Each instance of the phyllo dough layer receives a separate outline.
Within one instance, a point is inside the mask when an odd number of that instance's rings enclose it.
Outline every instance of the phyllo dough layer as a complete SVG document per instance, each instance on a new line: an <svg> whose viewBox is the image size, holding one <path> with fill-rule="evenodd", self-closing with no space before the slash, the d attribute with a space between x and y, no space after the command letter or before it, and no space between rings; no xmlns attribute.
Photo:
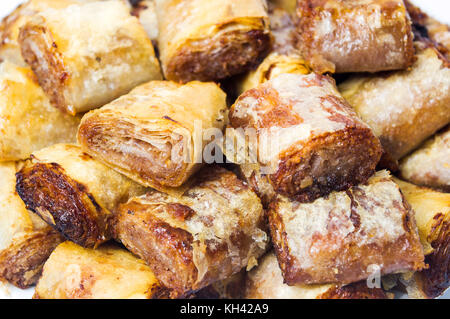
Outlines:
<svg viewBox="0 0 450 319"><path fill-rule="evenodd" d="M406 199L414 211L420 238L424 248L425 258L428 268L414 274L411 280L415 283L417 292L423 297L430 298L435 298L444 293L446 289L450 287L450 194L438 192L428 188L418 186L396 179L395 179Z"/></svg>
<svg viewBox="0 0 450 319"><path fill-rule="evenodd" d="M245 292L243 297L249 299L387 299L388 297L381 288L368 288L366 282L360 282L344 286L334 284L316 285L302 285L290 286L284 283L283 276L276 257L274 253L270 252L260 259L259 265L248 273L245 285Z"/></svg>
<svg viewBox="0 0 450 319"><path fill-rule="evenodd" d="M0 276L0 280L6 280L18 287L22 288L26 288L36 283L41 273L43 265L55 247L63 240L61 236L37 216L26 209L25 205L15 191L16 180L15 175L18 164L11 162L4 162L0 164Z"/></svg>
<svg viewBox="0 0 450 319"><path fill-rule="evenodd" d="M241 95L232 107L229 114L230 124L238 138L244 139L249 131L253 132L257 139L257 158L249 159L266 168L268 172L263 174L277 192L295 198L299 201L310 201L327 194L334 190L342 190L365 181L372 175L381 155L381 145L369 127L361 121L337 90L334 81L329 77L316 74L303 75L297 74L283 74L250 90Z"/></svg>
<svg viewBox="0 0 450 319"><path fill-rule="evenodd" d="M58 246L45 264L42 276L36 288L34 298L39 299L142 299L163 298L168 296L169 291L162 286L144 261L136 257L124 249L111 244L102 246L96 249L83 248L71 242L67 241Z"/></svg>
<svg viewBox="0 0 450 319"><path fill-rule="evenodd" d="M91 112L84 116L78 132L78 138L83 150L120 172L142 184L161 190L167 187L177 187L183 184L200 167L203 160L203 146L207 143L203 139L203 130L213 129L222 130L226 117L226 95L216 84L212 83L191 82L184 85L168 81L153 81L138 87L128 94L97 110Z"/></svg>
<svg viewBox="0 0 450 319"><path fill-rule="evenodd" d="M17 174L17 192L25 203L28 209L40 215L46 222L64 235L68 239L80 245L88 247L97 245L110 238L109 220L119 203L127 201L130 197L143 194L146 190L141 186L118 173L82 152L79 146L64 144L57 144L34 153Z"/></svg>
<svg viewBox="0 0 450 319"><path fill-rule="evenodd" d="M169 80L185 82L196 80L204 81L217 80L236 74L241 73L258 64L270 48L270 37L269 26L265 1L261 0L248 0L244 1L228 0L156 0L156 4L159 27L159 35L158 42L161 55L160 56L165 76Z"/></svg>
<svg viewBox="0 0 450 319"><path fill-rule="evenodd" d="M401 160L400 165L401 177L417 185L428 186L450 192L450 126L443 131L428 140L418 149Z"/></svg>
<svg viewBox="0 0 450 319"><path fill-rule="evenodd" d="M7 61L0 64L0 161L13 161L26 159L33 152L56 143L70 143L75 142L77 129L81 119L80 117L74 117L64 113L53 107L37 82L33 73L28 67L21 67Z"/></svg>
<svg viewBox="0 0 450 319"><path fill-rule="evenodd" d="M373 130L375 134L379 137L384 149L395 159L399 159L414 149L430 136L450 122L450 63L438 53L433 47L424 47L422 43L417 43L417 60L412 67L408 70L373 76L359 76L351 78L339 85L339 89L342 94L359 115Z"/></svg>
<svg viewBox="0 0 450 319"><path fill-rule="evenodd" d="M40 84L55 106L71 114L83 112L99 107L128 92L137 85L148 81L161 79L160 67L150 39L136 17L131 16L129 9L125 3L120 1L100 1L96 2L70 6L64 9L57 10L49 9L35 16L21 29L19 40L23 57L36 74Z"/></svg>
<svg viewBox="0 0 450 319"><path fill-rule="evenodd" d="M320 72L324 69L333 68L337 73L350 72L375 72L389 70L404 69L411 65L414 61L413 35L411 31L411 22L407 13L403 0L298 0L297 12L298 16L298 31L300 35L299 44L307 60L313 67L315 71Z"/></svg>
<svg viewBox="0 0 450 319"><path fill-rule="evenodd" d="M290 285L336 283L346 284L364 280L378 269L380 275L424 269L424 257L414 218L414 214L405 201L398 187L392 180L387 171L378 171L367 183L353 187L346 191L331 193L328 197L318 199L312 203L303 204L280 197L270 205L269 216L271 233L278 259L286 283Z"/></svg>
<svg viewBox="0 0 450 319"><path fill-rule="evenodd" d="M23 61L18 40L20 29L32 16L47 9L61 9L73 4L77 4L83 2L92 2L96 0L28 0L19 6L1 21L0 26L0 60L7 60L22 66L26 66L25 60Z"/></svg>
<svg viewBox="0 0 450 319"><path fill-rule="evenodd" d="M131 199L127 204L121 205L114 228L115 236L131 251L146 261L164 285L182 293L198 290L216 281L227 278L246 267L250 268L256 264L256 259L263 254L268 243L268 237L265 231L264 211L257 196L231 172L216 166L203 168L195 177L195 183L179 198L155 191L150 192L143 196Z"/></svg>

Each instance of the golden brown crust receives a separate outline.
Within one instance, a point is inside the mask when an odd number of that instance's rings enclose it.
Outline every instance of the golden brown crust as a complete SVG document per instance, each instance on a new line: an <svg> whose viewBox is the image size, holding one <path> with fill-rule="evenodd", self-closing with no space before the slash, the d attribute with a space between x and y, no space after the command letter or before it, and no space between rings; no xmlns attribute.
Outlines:
<svg viewBox="0 0 450 319"><path fill-rule="evenodd" d="M243 289L244 293L243 297L251 299L384 299L388 297L381 288L368 288L367 282L359 282L344 286L334 284L316 285L300 285L290 286L284 283L281 270L279 266L274 252L270 252L260 259L258 266L248 273L247 272L246 281Z"/></svg>
<svg viewBox="0 0 450 319"><path fill-rule="evenodd" d="M60 144L37 152L24 166L17 174L17 192L29 209L37 214L50 225L60 232L67 238L82 246L88 247L95 246L111 238L109 227L109 221L116 206L121 202L125 202L131 196L144 193L144 188L134 183L103 165L97 162L88 155L83 153L78 146ZM47 161L45 157L49 157L51 161ZM84 169L80 173L80 167Z"/></svg>
<svg viewBox="0 0 450 319"><path fill-rule="evenodd" d="M114 228L116 237L131 251L138 255L149 263L153 270L160 280L170 287L174 287L179 291L183 292L188 291L196 280L198 272L193 262L192 249L192 243L193 239L191 234L182 229L176 228L167 223L148 214L142 213L143 209L142 205L131 202L122 208L123 213L119 213L117 223ZM128 217L126 214L133 215ZM140 220L137 224L136 219Z"/></svg>
<svg viewBox="0 0 450 319"><path fill-rule="evenodd" d="M18 65L26 67L26 64L21 55L18 39L20 28L25 24L36 14L48 9L61 9L74 4L78 4L81 2L91 2L96 0L57 0L59 1L51 0L27 0L2 20L0 24L0 60L9 61Z"/></svg>
<svg viewBox="0 0 450 319"><path fill-rule="evenodd" d="M0 276L0 280L5 280L21 288L25 288L36 283L39 276L42 266L54 248L62 239L62 237L37 216L26 209L25 205L18 195L15 189L16 179L15 175L17 170L20 166L19 163L9 162L1 162L0 167Z"/></svg>
<svg viewBox="0 0 450 319"><path fill-rule="evenodd" d="M277 172L269 177L272 185L277 185L276 190L281 194L288 196L294 194L297 201L308 202L334 191L339 191L364 182L371 176L376 166L380 153L378 141L374 137L372 132L366 128L349 129L339 132L325 135L312 140L305 146L294 145L286 153L281 156L281 164ZM333 157L340 159L341 164L340 170L330 165ZM311 186L303 187L304 180L312 178L313 182ZM326 159L322 164L316 158ZM323 176L327 176L326 181L322 182Z"/></svg>
<svg viewBox="0 0 450 319"><path fill-rule="evenodd" d="M152 81L136 88L128 94L101 108L91 112L84 116L78 132L78 141L85 151L125 175L144 185L164 191L169 188L178 187L187 181L189 177L199 169L203 160L203 148L208 141L201 140L199 144L196 136L202 136L203 130L214 129L221 131L225 123L226 105L226 94L214 83L204 83L196 81L184 85L168 81Z"/></svg>
<svg viewBox="0 0 450 319"><path fill-rule="evenodd" d="M258 165L271 167L273 172L265 174L275 191L287 196L293 197L300 201L311 201L334 190L342 190L356 184L365 182L373 173L381 155L380 143L367 126L359 120L348 104L338 93L333 82L330 78L316 74L305 75L295 74L283 74L241 95L229 112L230 124L234 129L254 129L260 144L265 138L273 149L264 154L263 145L258 146Z"/></svg>
<svg viewBox="0 0 450 319"><path fill-rule="evenodd" d="M43 274L39 281L33 298L38 299L122 299L126 298L139 299L168 298L171 291L162 286L148 266L141 260L122 248L112 244L107 244L95 249L83 248L71 242L67 241L59 245L52 254L44 266Z"/></svg>
<svg viewBox="0 0 450 319"><path fill-rule="evenodd" d="M450 256L449 252L450 246L450 193L442 193L425 187L421 187L396 179L395 181L401 188L402 192L414 211L417 222L420 237L424 250L426 256L424 261L428 264L428 268L415 273L413 277L407 279L407 289L409 294L418 294L419 297L434 298L440 295L449 287L450 283L449 277L450 273Z"/></svg>
<svg viewBox="0 0 450 319"><path fill-rule="evenodd" d="M75 142L76 138L76 132L82 117L65 114L53 107L42 89L37 82L36 78L31 69L27 67L20 67L17 65L6 61L0 64L0 85L2 89L0 96L0 121L2 124L0 128L0 133L2 137L0 141L0 161L17 160L22 160L28 158L31 153L53 144L65 142Z"/></svg>
<svg viewBox="0 0 450 319"><path fill-rule="evenodd" d="M296 203L280 197L270 205L269 216L271 233L278 259L286 283L293 285L297 284L350 283L365 279L371 274L373 265L379 266L380 275L410 270L419 270L424 268L422 247L420 244L412 211L402 196L400 191L387 172L383 170L370 179L367 185L362 184L340 193L334 192L327 198L317 200L309 204Z"/></svg>
<svg viewBox="0 0 450 319"><path fill-rule="evenodd" d="M305 57L317 72L334 66L337 73L350 72L375 72L387 70L405 69L414 62L414 50L412 40L411 23L402 0L343 1L339 0L309 0L305 1L299 0L297 5L298 23L298 30L300 34L299 44Z"/></svg>
<svg viewBox="0 0 450 319"><path fill-rule="evenodd" d="M450 120L450 68L434 47L423 47L422 43L417 43L417 62L408 70L370 76L364 75L352 77L339 85L339 89L343 96L355 110L358 114L373 130L375 135L379 137L385 151L389 153L394 160L398 160L413 150L434 133L448 124Z"/></svg>
<svg viewBox="0 0 450 319"><path fill-rule="evenodd" d="M19 39L23 58L32 68L40 84L49 97L53 105L70 114L81 113L101 106L128 92L137 85L148 81L161 79L160 67L151 42L142 26L135 17L131 16L127 5L121 1L106 2L99 1L87 3L80 3L56 10L52 9L43 11L31 19L21 28ZM102 13L99 21L98 11Z"/></svg>
<svg viewBox="0 0 450 319"><path fill-rule="evenodd" d="M222 34L219 39L215 39L207 44L206 46L204 40L198 41L193 41L180 49L175 57L171 59L165 68L165 74L168 79L185 83L190 81L197 80L201 81L220 80L236 74L242 73L257 66L269 51L271 38L268 32L263 30L253 30L247 32L235 31Z"/></svg>
<svg viewBox="0 0 450 319"><path fill-rule="evenodd" d="M22 55L25 61L31 68L36 75L40 85L46 93L49 98L51 103L65 113L67 110L67 105L64 94L64 88L69 77L69 74L64 65L61 55L58 51L56 42L54 40L50 31L44 27L40 26L29 26L22 29L19 38L21 46ZM35 51L35 46L37 46L42 55Z"/></svg>
<svg viewBox="0 0 450 319"><path fill-rule="evenodd" d="M85 186L77 182L69 177L61 166L56 163L47 164L37 163L37 164L27 165L17 173L17 191L19 195L25 203L28 209L41 216L44 220L67 238L82 246L87 247L93 246L104 241L109 237L107 226L108 224L107 219L109 214L104 211L95 200L92 194L88 192Z"/></svg>
<svg viewBox="0 0 450 319"><path fill-rule="evenodd" d="M0 252L0 276L19 288L25 289L35 284L41 274L42 268L45 262L57 245L64 240L59 233L49 228L48 229L32 232L20 238L15 239L11 246Z"/></svg>
<svg viewBox="0 0 450 319"><path fill-rule="evenodd" d="M227 278L253 262L264 252L267 241L263 219L264 213L258 197L232 173L220 167L209 167L203 169L196 175L194 184L179 198L156 192L151 192L144 196L132 199L126 204L122 205L115 221L114 232L116 237L129 249L146 260L159 279L167 286L183 294L200 289L216 281Z"/></svg>
<svg viewBox="0 0 450 319"><path fill-rule="evenodd" d="M442 190L446 192L450 192L450 127L448 127L428 140L418 149L401 160L400 165L400 174L402 178L418 185L426 186Z"/></svg>
<svg viewBox="0 0 450 319"><path fill-rule="evenodd" d="M268 27L267 14L263 0L250 0L237 6L233 1L225 0L194 0L166 0L156 2L157 13L160 32L158 41L160 46L161 58L165 77L170 80L185 82L196 80L204 81L219 80L235 74L244 72L258 64L270 49L271 39Z"/></svg>

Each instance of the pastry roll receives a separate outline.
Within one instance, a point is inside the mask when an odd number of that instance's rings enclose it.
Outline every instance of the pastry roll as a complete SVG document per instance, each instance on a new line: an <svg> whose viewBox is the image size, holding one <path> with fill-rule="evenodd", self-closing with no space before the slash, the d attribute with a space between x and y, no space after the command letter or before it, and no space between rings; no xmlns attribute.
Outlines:
<svg viewBox="0 0 450 319"><path fill-rule="evenodd" d="M0 60L7 60L21 66L26 66L25 62L22 58L18 38L20 29L25 23L29 21L32 16L47 9L53 8L54 9L61 9L73 4L76 4L84 2L91 2L96 0L29 0L17 7L14 11L4 18L0 24Z"/></svg>
<svg viewBox="0 0 450 319"><path fill-rule="evenodd" d="M264 173L276 192L295 198L299 201L310 201L327 194L334 190L341 190L366 181L373 173L381 155L381 145L367 125L360 121L352 109L337 91L334 81L329 77L316 74L303 75L297 74L283 74L242 94L232 107L229 115L230 123L237 140L255 136L257 147L250 151L251 158L245 163L258 164L264 167Z"/></svg>
<svg viewBox="0 0 450 319"><path fill-rule="evenodd" d="M335 73L356 72L375 72L387 70L405 69L414 62L413 35L411 31L411 22L402 0L357 0L353 1L339 0L299 0L297 5L299 41L300 46L307 60L312 66L315 71L320 72L324 69L335 69Z"/></svg>
<svg viewBox="0 0 450 319"><path fill-rule="evenodd" d="M414 214L405 201L398 187L393 181L387 171L379 171L364 184L353 187L346 191L332 193L326 198L321 198L311 203L299 203L280 196L270 204L269 221L272 238L277 256L285 281L289 285L317 284L334 283L347 284L366 279L377 269L381 275L392 273L420 270L424 268L424 257L414 218Z"/></svg>
<svg viewBox="0 0 450 319"><path fill-rule="evenodd" d="M35 291L34 299L151 299L168 297L169 290L163 287L156 278L151 270L143 261L124 249L112 244L107 244L96 249L84 248L71 242L67 241L58 246L45 264L43 272Z"/></svg>
<svg viewBox="0 0 450 319"><path fill-rule="evenodd" d="M406 157L400 162L400 171L402 178L418 185L428 186L450 192L450 127L447 127L446 129L425 142L423 146Z"/></svg>
<svg viewBox="0 0 450 319"><path fill-rule="evenodd" d="M115 237L119 240L132 252L144 259L164 285L184 294L207 286L212 283L229 277L246 267L250 268L257 263L256 259L263 254L268 243L268 237L265 231L264 211L258 197L231 172L217 166L210 166L202 169L195 177L195 183L180 197L174 197L154 190L143 196L134 198L120 207L114 226Z"/></svg>
<svg viewBox="0 0 450 319"><path fill-rule="evenodd" d="M270 252L261 259L258 266L251 270L247 275L244 291L244 298L247 299L386 299L388 298L381 288L368 288L366 282L360 282L345 286L340 286L335 284L315 285L302 285L290 286L284 283L281 271L276 257L274 253Z"/></svg>
<svg viewBox="0 0 450 319"><path fill-rule="evenodd" d="M396 179L395 179L406 199L414 211L420 238L424 248L425 258L425 262L429 265L428 269L417 272L411 277L409 290L415 291L427 298L434 298L442 294L450 285L450 256L449 252L450 246L450 194L438 192L428 188L418 186Z"/></svg>
<svg viewBox="0 0 450 319"><path fill-rule="evenodd" d="M285 73L308 74L310 70L299 51L295 47L296 30L294 24L292 14L280 8L273 8L269 10L270 26L271 31L274 40L271 52L255 70L250 71L242 80L238 81L238 95L281 74Z"/></svg>
<svg viewBox="0 0 450 319"><path fill-rule="evenodd" d="M17 192L25 203L28 209L36 213L50 225L61 233L68 239L82 246L88 247L100 244L110 238L109 220L119 203L127 201L131 197L145 193L144 188L92 158L88 155L82 152L79 146L66 144L57 144L34 153L17 174Z"/></svg>
<svg viewBox="0 0 450 319"><path fill-rule="evenodd" d="M147 81L161 79L160 67L151 42L138 20L130 14L128 7L122 1L100 1L96 2L70 6L64 9L57 10L49 9L33 17L21 30L19 37L23 59L30 65L37 77L40 84L55 106L71 114L81 113L101 106L128 92L137 85Z"/></svg>
<svg viewBox="0 0 450 319"><path fill-rule="evenodd" d="M78 132L78 140L84 151L125 175L142 184L161 190L180 186L201 166L203 147L206 143L202 141L202 130L216 130L220 132L224 125L226 109L226 95L215 83L192 82L184 85L168 81L153 81L138 87L128 94L101 108L91 112L84 116Z"/></svg>
<svg viewBox="0 0 450 319"><path fill-rule="evenodd" d="M204 81L219 80L245 71L258 64L267 53L270 48L271 42L267 12L264 0L249 0L245 1L229 0L156 0L156 7L159 26L159 36L158 41L161 61L165 77L170 80L185 82L196 80Z"/></svg>
<svg viewBox="0 0 450 319"><path fill-rule="evenodd" d="M394 160L398 160L417 147L430 136L450 122L450 66L447 60L440 55L433 47L424 48L421 43L417 43L417 60L410 70L395 72L374 76L360 76L354 77L339 85L339 89L344 97L354 108L358 114L373 130L380 140L384 148Z"/></svg>
<svg viewBox="0 0 450 319"><path fill-rule="evenodd" d="M137 3L132 10L132 14L138 18L140 23L144 28L148 36L152 41L154 45L156 44L159 32L155 5L154 0L145 0Z"/></svg>
<svg viewBox="0 0 450 319"><path fill-rule="evenodd" d="M36 283L41 273L42 267L52 251L62 241L62 237L37 216L27 211L25 205L15 191L16 177L15 179L16 167L16 163L12 162L4 162L0 164L0 276L0 280L6 280L18 287L22 288L26 288Z"/></svg>
<svg viewBox="0 0 450 319"><path fill-rule="evenodd" d="M32 152L57 143L76 141L76 133L81 117L74 117L63 113L53 107L43 91L38 84L32 71L28 68L18 66L10 62L6 61L0 64L0 161L12 161L26 159Z"/></svg>

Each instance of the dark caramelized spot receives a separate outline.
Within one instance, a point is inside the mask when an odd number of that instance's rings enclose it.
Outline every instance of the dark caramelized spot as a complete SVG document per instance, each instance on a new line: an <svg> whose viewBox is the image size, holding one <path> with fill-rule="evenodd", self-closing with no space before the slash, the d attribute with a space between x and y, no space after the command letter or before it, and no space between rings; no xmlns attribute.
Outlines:
<svg viewBox="0 0 450 319"><path fill-rule="evenodd" d="M167 209L169 213L178 219L178 220L183 221L190 219L196 212L194 210L187 206L179 203L171 203L167 205Z"/></svg>
<svg viewBox="0 0 450 319"><path fill-rule="evenodd" d="M349 197L351 201L351 212L350 219L352 222L356 232L360 227L361 223L361 219L359 214L357 212L357 208L358 204L355 200L351 191L347 189L346 193Z"/></svg>
<svg viewBox="0 0 450 319"><path fill-rule="evenodd" d="M67 176L63 168L59 165L55 163L47 164L37 163L30 166L26 166L16 174L17 181L16 188L18 194L24 202L28 209L38 214L52 226L60 232L67 238L84 247L93 246L99 242L103 237L106 226L106 221L100 222L95 217L103 210L92 195L88 192L86 187ZM48 220L47 216L42 216L40 212L48 212L51 216L54 222ZM91 211L93 207L96 211Z"/></svg>

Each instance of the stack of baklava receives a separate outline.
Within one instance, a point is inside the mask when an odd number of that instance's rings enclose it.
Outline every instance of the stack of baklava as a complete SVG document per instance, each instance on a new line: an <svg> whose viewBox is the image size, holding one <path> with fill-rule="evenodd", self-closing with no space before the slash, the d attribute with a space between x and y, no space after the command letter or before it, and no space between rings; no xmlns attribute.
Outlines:
<svg viewBox="0 0 450 319"><path fill-rule="evenodd" d="M0 26L0 189L0 278L24 289L37 284L34 298L392 298L395 291L405 290L411 298L435 298L450 286L450 51L450 29L404 0L218 0L105 0L28 0L3 20Z"/></svg>

